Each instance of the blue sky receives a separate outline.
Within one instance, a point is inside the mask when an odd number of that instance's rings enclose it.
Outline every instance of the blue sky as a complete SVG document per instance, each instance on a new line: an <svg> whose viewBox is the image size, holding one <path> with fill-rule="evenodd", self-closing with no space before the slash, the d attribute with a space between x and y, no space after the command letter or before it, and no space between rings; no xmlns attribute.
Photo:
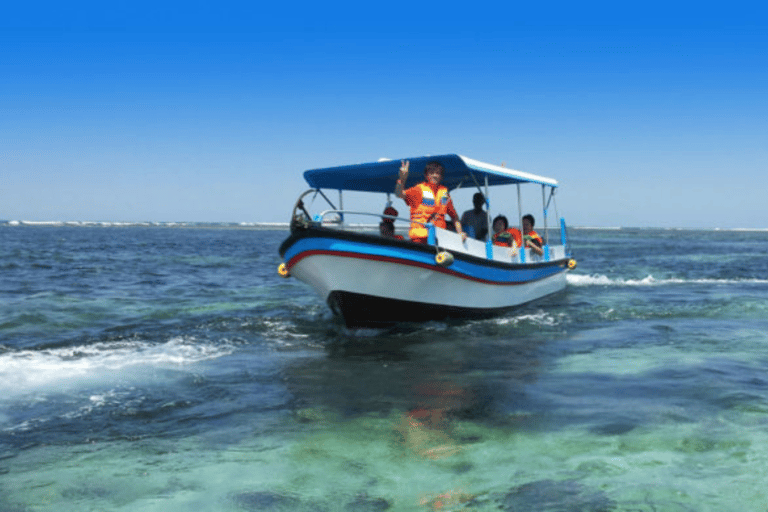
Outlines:
<svg viewBox="0 0 768 512"><path fill-rule="evenodd" d="M300 175L305 169L389 158L454 153L559 179L558 209L575 226L768 227L764 189L768 183L768 19L757 7L736 3L672 7L661 3L547 3L343 2L274 4L190 1L180 2L27 2L4 8L0 27L0 220L210 221L219 222L287 221L294 200L306 187ZM470 200L456 197L458 211L471 207Z"/></svg>

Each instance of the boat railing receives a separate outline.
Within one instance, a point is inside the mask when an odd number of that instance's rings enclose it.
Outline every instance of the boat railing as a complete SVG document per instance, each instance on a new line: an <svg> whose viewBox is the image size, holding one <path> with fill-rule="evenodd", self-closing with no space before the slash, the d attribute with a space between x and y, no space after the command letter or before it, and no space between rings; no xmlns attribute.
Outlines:
<svg viewBox="0 0 768 512"><path fill-rule="evenodd" d="M540 256L529 248L524 249L501 246L470 238L463 240L458 233L443 228L435 228L436 242L441 249L453 252L459 252L496 261L512 263L531 263L561 259L566 257L565 247L561 245L546 245L544 254Z"/></svg>
<svg viewBox="0 0 768 512"><path fill-rule="evenodd" d="M371 217L377 217L383 220L385 219L394 221L399 220L409 223L416 222L408 218L404 218L390 215L376 213L357 211L333 209L325 210L316 215L313 220L322 224L329 222L323 219L329 214L350 215L357 215ZM425 223L417 222L420 224L427 226Z"/></svg>
<svg viewBox="0 0 768 512"><path fill-rule="evenodd" d="M547 245L544 256L539 256L530 249L524 249L507 247L490 244L486 242L470 238L463 240L460 234L450 230L436 227L432 224L419 222L406 218L378 213L359 211L335 209L329 209L316 214L312 220L315 224L327 227L335 225L343 226L338 220L330 221L324 219L329 215L335 214L341 216L354 215L407 222L409 225L414 222L422 225L434 231L434 244L438 249L467 254L482 258L511 263L530 263L560 259L566 256L565 246L559 245ZM352 228L348 224L346 228ZM366 227L375 227L371 225Z"/></svg>
<svg viewBox="0 0 768 512"><path fill-rule="evenodd" d="M490 244L486 241L477 240L472 238L468 238L464 241L458 233L445 229L439 228L435 228L437 245L442 249L451 252L459 252L472 255L480 258L509 263L519 263L521 262L519 249L514 249L510 247L506 247ZM527 261L531 261L530 256Z"/></svg>

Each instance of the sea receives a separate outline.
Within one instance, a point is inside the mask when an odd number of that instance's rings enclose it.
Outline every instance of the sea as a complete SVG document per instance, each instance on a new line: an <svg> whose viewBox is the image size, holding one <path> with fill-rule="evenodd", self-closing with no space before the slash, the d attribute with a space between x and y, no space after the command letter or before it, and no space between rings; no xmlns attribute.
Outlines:
<svg viewBox="0 0 768 512"><path fill-rule="evenodd" d="M279 245L288 235L287 229L236 225L1 222L0 227L0 512L63 511L478 511L637 512L767 511L768 507L768 232L739 230L623 229L570 228L569 242L578 266L568 276L566 290L492 319L399 325L386 329L346 329L307 285L278 275Z"/></svg>

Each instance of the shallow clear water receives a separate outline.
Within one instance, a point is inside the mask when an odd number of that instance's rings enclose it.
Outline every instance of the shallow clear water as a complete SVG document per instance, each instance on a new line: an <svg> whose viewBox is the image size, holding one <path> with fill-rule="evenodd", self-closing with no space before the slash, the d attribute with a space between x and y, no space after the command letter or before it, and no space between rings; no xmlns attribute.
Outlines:
<svg viewBox="0 0 768 512"><path fill-rule="evenodd" d="M622 230L573 230L569 235L578 264L566 291L496 319L466 323L407 325L388 330L347 330L334 321L325 305L304 284L277 276L277 248L287 232L224 228L0 226L0 511L82 510L245 511L320 510L690 511L767 510L768 451L768 233L749 232Z"/></svg>

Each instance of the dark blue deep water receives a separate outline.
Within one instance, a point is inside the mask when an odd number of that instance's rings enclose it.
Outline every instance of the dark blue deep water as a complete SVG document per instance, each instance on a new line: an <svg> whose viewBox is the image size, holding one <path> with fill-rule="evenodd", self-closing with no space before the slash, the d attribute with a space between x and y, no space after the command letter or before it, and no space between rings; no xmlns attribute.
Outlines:
<svg viewBox="0 0 768 512"><path fill-rule="evenodd" d="M278 247L288 232L226 227L110 227L0 225L0 512L53 511L380 511L468 510L487 511L766 511L768 495L768 232L659 230L571 230L570 239L579 266L568 278L568 290L490 321L406 325L388 330L346 330L305 284L277 276Z"/></svg>

